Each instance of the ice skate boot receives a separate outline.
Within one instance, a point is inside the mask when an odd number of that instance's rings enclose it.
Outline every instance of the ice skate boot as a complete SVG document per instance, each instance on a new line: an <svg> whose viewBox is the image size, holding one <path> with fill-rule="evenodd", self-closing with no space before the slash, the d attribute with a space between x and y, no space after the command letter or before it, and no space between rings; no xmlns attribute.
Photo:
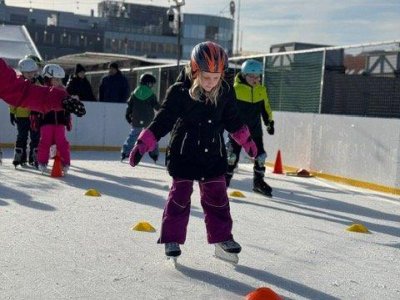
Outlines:
<svg viewBox="0 0 400 300"><path fill-rule="evenodd" d="M44 174L45 173L47 169L47 165L45 164L38 164L38 170L42 173L40 174Z"/></svg>
<svg viewBox="0 0 400 300"><path fill-rule="evenodd" d="M272 188L262 179L264 178L255 178L253 182L253 191L260 194L264 195L271 198L272 196Z"/></svg>
<svg viewBox="0 0 400 300"><path fill-rule="evenodd" d="M170 242L172 243L166 243L165 246L165 253L167 257L167 259L171 261L176 268L177 264L177 259L181 254L181 252L179 244L175 242Z"/></svg>
<svg viewBox="0 0 400 300"><path fill-rule="evenodd" d="M38 169L37 154L37 148L33 149L33 151L30 151L29 156L29 165L30 165L36 168L37 169Z"/></svg>
<svg viewBox="0 0 400 300"><path fill-rule="evenodd" d="M165 253L167 257L177 257L181 255L181 251L180 246L178 243L175 242L165 243Z"/></svg>
<svg viewBox="0 0 400 300"><path fill-rule="evenodd" d="M122 152L121 153L121 162L122 162L127 158L130 156Z"/></svg>
<svg viewBox="0 0 400 300"><path fill-rule="evenodd" d="M14 153L14 157L13 162L12 162L15 167L15 168L19 165L25 165L26 163L26 154L24 158L23 148L15 148Z"/></svg>
<svg viewBox="0 0 400 300"><path fill-rule="evenodd" d="M226 261L235 265L237 264L239 260L238 255L241 251L241 247L237 242L232 239L224 242L216 243L215 246L215 257L222 260Z"/></svg>
<svg viewBox="0 0 400 300"><path fill-rule="evenodd" d="M63 176L66 176L68 174L70 166L68 165L64 165L63 168Z"/></svg>

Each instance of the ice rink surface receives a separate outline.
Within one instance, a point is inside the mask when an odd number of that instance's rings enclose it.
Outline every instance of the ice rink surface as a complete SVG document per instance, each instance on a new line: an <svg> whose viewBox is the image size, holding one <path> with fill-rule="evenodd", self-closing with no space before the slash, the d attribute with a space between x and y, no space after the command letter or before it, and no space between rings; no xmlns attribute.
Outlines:
<svg viewBox="0 0 400 300"><path fill-rule="evenodd" d="M182 248L182 255L176 268L164 258L164 247L156 243L160 228L162 213L171 180L161 160L157 166L146 156L140 166L134 169L127 163L120 163L118 152L73 152L70 173L64 178L52 178L28 167L15 170L11 163L12 150L5 150L3 164L0 169L0 299L243 299L247 293L259 287L269 287L286 299L400 299L400 201L398 197L340 185L314 178L300 178L273 174L267 169L266 180L274 189L274 198L270 199L252 192L252 165L242 163L228 191L240 190L246 198L230 198L234 237L242 246L239 265L234 267L213 257L214 246L207 244L202 209L199 202L199 190L196 183L192 199L192 208L186 244ZM157 229L155 233L132 231L131 227L141 221L147 221ZM370 234L349 232L345 229L353 223L361 223L369 229ZM84 196L87 189L98 189L102 197Z"/></svg>

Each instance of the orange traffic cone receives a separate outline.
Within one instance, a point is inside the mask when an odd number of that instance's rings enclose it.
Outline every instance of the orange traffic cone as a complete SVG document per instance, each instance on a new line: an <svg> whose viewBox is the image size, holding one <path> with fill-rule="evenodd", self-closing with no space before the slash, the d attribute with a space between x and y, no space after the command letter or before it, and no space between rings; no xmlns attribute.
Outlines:
<svg viewBox="0 0 400 300"><path fill-rule="evenodd" d="M260 287L262 288L258 288L255 290L246 295L246 300L282 300L283 298L276 293L271 289L266 287Z"/></svg>
<svg viewBox="0 0 400 300"><path fill-rule="evenodd" d="M63 176L62 171L62 167L61 158L58 152L57 153L55 157L54 156L54 161L51 173L51 177L61 177Z"/></svg>
<svg viewBox="0 0 400 300"><path fill-rule="evenodd" d="M283 168L282 163L281 154L280 150L278 150L275 163L273 171L273 173L278 174L283 174Z"/></svg>

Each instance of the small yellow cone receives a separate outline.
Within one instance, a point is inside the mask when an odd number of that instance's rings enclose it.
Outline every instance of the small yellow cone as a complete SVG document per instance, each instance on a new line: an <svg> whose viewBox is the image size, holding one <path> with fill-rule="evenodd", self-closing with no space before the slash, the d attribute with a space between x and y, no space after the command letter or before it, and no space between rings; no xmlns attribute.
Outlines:
<svg viewBox="0 0 400 300"><path fill-rule="evenodd" d="M150 223L146 222L140 222L133 226L132 225L132 230L137 231L151 232L155 232L156 230Z"/></svg>
<svg viewBox="0 0 400 300"><path fill-rule="evenodd" d="M87 196L99 197L102 195L95 189L90 189L86 191L85 194Z"/></svg>
<svg viewBox="0 0 400 300"><path fill-rule="evenodd" d="M230 196L235 197L241 198L245 198L245 196L242 192L238 191L234 191L230 193Z"/></svg>
<svg viewBox="0 0 400 300"><path fill-rule="evenodd" d="M361 224L353 224L346 229L348 231L362 233L370 233L366 226L365 226Z"/></svg>

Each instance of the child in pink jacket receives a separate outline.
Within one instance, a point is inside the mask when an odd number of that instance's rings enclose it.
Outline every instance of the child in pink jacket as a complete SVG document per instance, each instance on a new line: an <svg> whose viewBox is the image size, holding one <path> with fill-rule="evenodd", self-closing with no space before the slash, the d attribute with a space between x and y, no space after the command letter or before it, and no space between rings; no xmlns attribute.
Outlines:
<svg viewBox="0 0 400 300"><path fill-rule="evenodd" d="M54 143L56 146L62 162L64 175L67 173L70 165L70 146L66 136L65 129L70 130L71 128L71 118L70 113L65 110L60 110L56 111L54 110L40 115L33 122L32 127L40 125L40 139L38 147L38 167L41 172L44 173L47 167L49 156L50 148ZM63 68L56 64L47 64L43 70L43 74L45 85L61 89L65 89L61 82L65 75ZM34 123L37 121L38 125Z"/></svg>

